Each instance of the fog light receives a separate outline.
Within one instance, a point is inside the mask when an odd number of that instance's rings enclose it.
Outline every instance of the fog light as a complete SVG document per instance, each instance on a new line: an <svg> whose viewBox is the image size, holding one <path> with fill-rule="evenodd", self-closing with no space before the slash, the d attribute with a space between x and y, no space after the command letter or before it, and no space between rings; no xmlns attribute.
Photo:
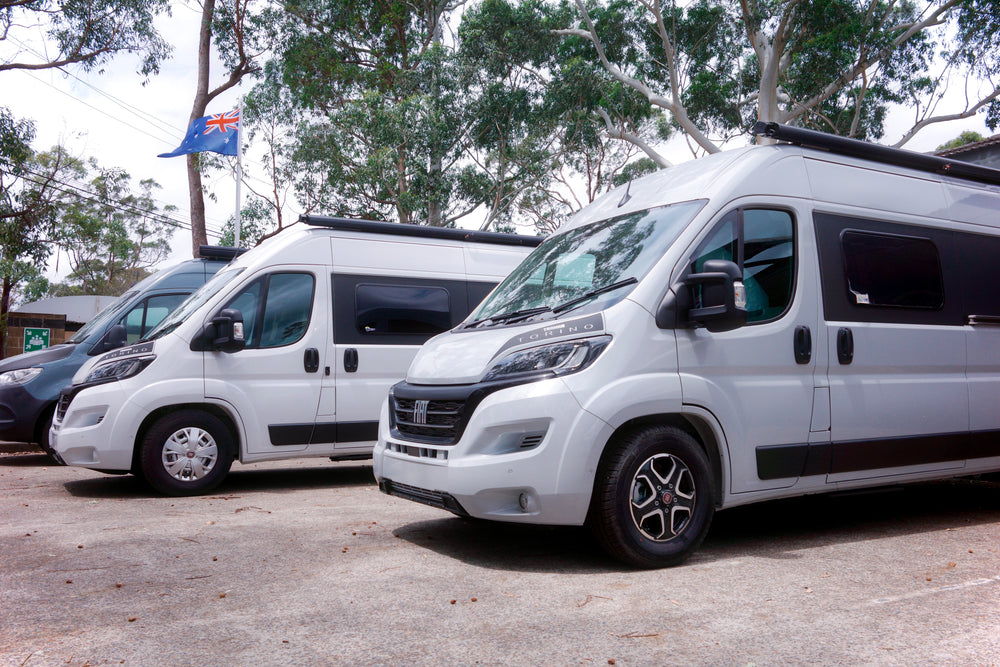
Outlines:
<svg viewBox="0 0 1000 667"><path fill-rule="evenodd" d="M528 512L529 500L526 494L522 492L518 498L518 502L520 509L524 512Z"/></svg>

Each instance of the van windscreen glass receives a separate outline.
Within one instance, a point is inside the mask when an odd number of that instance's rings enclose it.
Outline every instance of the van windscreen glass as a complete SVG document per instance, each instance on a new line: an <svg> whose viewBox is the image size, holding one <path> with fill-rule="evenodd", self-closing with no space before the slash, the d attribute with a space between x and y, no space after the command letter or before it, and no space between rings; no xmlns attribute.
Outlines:
<svg viewBox="0 0 1000 667"><path fill-rule="evenodd" d="M153 340L173 331L189 316L221 290L243 271L243 267L220 271L200 288L189 296L185 301L156 327L140 340Z"/></svg>
<svg viewBox="0 0 1000 667"><path fill-rule="evenodd" d="M607 308L627 295L632 285L642 278L704 205L703 199L639 211L584 225L549 237L524 260L490 295L472 315L469 325L486 326L523 320L511 318L510 314L565 312L584 307L593 310Z"/></svg>
<svg viewBox="0 0 1000 667"><path fill-rule="evenodd" d="M944 306L943 278L938 250L931 239L845 230L841 238L850 301L859 306L888 307L939 310Z"/></svg>

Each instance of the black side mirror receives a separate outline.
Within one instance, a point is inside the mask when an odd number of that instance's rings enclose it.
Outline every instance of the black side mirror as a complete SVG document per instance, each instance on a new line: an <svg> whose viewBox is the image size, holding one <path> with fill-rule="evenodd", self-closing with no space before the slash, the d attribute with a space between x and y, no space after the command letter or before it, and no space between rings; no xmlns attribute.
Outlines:
<svg viewBox="0 0 1000 667"><path fill-rule="evenodd" d="M732 261L715 259L705 261L701 273L687 275L680 283L673 285L661 304L656 315L657 326L664 329L696 325L702 325L712 333L732 330L744 325L747 317L745 292L739 267ZM701 288L701 307L693 307L692 290L697 287Z"/></svg>
<svg viewBox="0 0 1000 667"><path fill-rule="evenodd" d="M192 340L191 347L192 351L220 351L228 353L237 352L245 348L244 326L242 313L236 309L225 309L204 326L200 333Z"/></svg>
<svg viewBox="0 0 1000 667"><path fill-rule="evenodd" d="M106 351L117 349L124 346L127 342L127 334L126 327L122 324L116 324L107 331L102 341L101 348Z"/></svg>

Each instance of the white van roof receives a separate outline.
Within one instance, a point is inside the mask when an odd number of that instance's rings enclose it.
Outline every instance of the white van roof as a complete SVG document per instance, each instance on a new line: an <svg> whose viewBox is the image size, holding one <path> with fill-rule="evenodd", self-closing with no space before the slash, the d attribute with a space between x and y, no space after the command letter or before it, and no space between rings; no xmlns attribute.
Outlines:
<svg viewBox="0 0 1000 667"><path fill-rule="evenodd" d="M801 129L767 124L759 133L798 143L752 146L722 152L658 171L608 192L565 224L560 232L598 220L669 204L700 199L712 200L719 207L741 197L759 195L800 197L833 204L849 203L856 206L993 227L1000 227L1000 170Z"/></svg>

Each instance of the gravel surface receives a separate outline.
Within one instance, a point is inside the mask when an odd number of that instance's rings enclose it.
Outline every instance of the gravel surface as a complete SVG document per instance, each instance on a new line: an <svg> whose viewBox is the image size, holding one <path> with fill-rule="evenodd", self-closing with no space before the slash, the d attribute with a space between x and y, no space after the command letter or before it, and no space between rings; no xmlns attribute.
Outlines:
<svg viewBox="0 0 1000 667"><path fill-rule="evenodd" d="M973 479L917 485L879 493L801 498L719 512L703 548L683 566L659 571L634 571L605 558L582 529L504 525L456 518L442 511L379 494L368 462L333 463L320 459L237 466L219 489L204 497L168 498L156 495L135 478L55 466L37 452L0 450L0 665L469 665L1000 665L1000 483Z"/></svg>

